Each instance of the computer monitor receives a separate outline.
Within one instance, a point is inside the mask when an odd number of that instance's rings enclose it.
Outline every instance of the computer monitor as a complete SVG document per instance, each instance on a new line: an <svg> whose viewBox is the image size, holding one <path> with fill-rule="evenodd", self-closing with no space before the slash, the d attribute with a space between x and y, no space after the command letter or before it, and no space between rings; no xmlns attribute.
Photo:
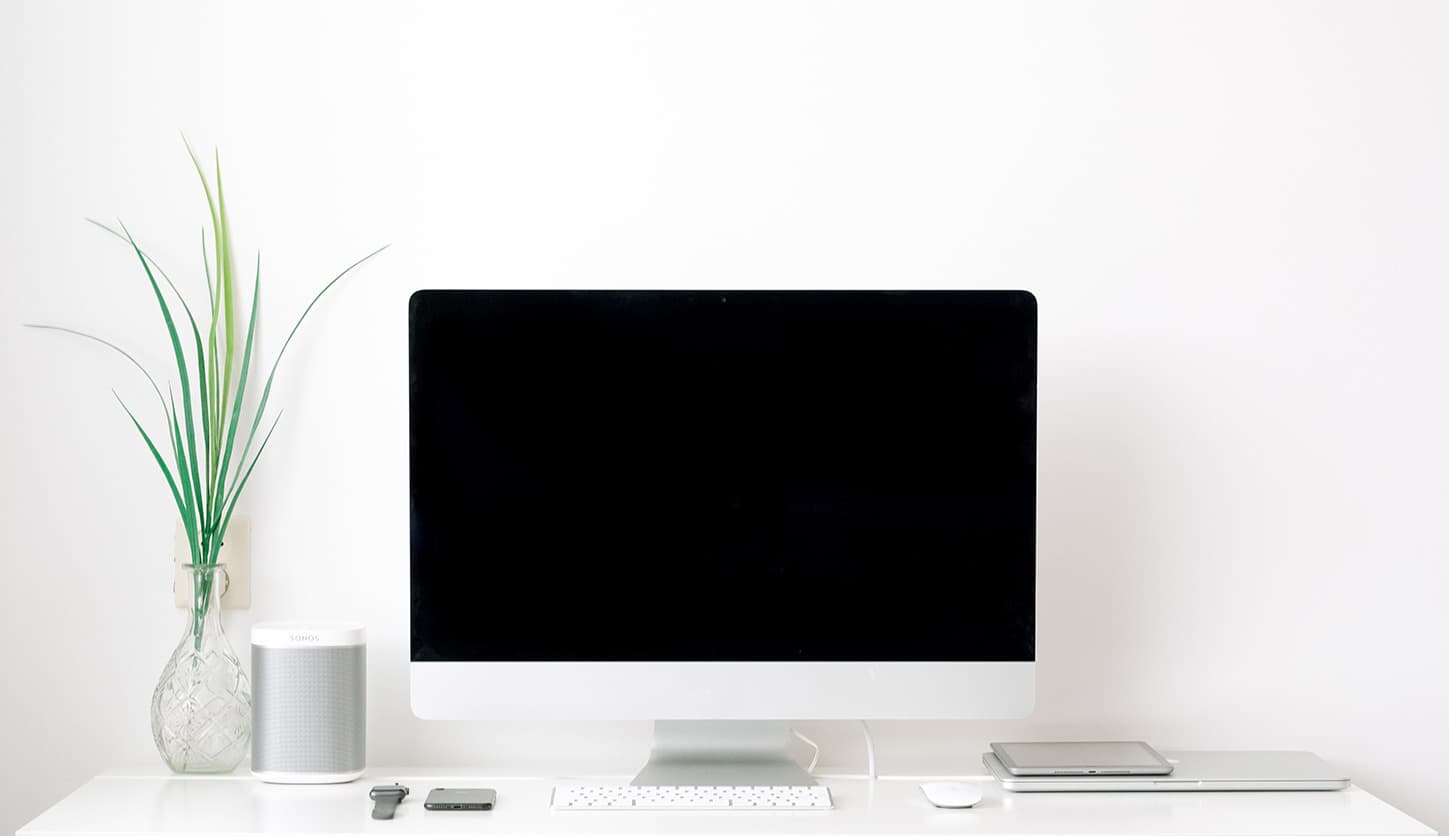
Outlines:
<svg viewBox="0 0 1449 836"><path fill-rule="evenodd" d="M721 720L1020 717L1034 701L1035 567L1036 303L1025 291L560 291L422 290L410 300L411 696L416 715L439 719L499 718ZM743 729L700 727L736 741L749 737Z"/></svg>

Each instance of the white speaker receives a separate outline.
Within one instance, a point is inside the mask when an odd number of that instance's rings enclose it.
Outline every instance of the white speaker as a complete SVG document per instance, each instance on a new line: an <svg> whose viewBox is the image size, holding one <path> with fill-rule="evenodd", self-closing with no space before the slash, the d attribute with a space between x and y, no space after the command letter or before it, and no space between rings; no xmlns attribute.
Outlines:
<svg viewBox="0 0 1449 836"><path fill-rule="evenodd" d="M252 704L253 708L251 771L256 778L271 783L341 783L358 779L365 769L366 693L366 658L365 627L350 623L269 622L253 626L251 633Z"/></svg>

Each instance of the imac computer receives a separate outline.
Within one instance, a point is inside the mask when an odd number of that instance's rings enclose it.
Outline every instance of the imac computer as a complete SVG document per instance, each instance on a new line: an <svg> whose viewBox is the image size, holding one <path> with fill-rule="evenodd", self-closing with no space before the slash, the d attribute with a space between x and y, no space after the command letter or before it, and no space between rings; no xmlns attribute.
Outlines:
<svg viewBox="0 0 1449 836"><path fill-rule="evenodd" d="M1034 704L1037 303L1026 291L562 291L422 290L410 299L411 700L415 714L428 719L645 719L657 721L654 752L636 784L809 784L786 750L790 719L999 718L1026 716Z"/></svg>

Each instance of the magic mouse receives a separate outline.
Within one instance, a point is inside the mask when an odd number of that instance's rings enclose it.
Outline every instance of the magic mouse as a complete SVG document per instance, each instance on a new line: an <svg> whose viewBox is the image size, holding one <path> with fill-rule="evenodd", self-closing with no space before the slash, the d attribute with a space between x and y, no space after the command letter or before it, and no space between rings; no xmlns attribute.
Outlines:
<svg viewBox="0 0 1449 836"><path fill-rule="evenodd" d="M928 801L936 807L950 809L959 809L972 807L982 799L982 791L972 783L950 781L922 783L921 789Z"/></svg>

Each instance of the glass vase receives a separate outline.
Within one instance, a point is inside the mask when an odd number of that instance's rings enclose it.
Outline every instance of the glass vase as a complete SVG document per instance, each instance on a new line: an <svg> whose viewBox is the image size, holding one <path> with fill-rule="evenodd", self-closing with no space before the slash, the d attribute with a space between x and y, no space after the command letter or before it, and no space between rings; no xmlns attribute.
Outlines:
<svg viewBox="0 0 1449 836"><path fill-rule="evenodd" d="M176 773L222 773L232 771L249 751L251 702L248 678L222 629L220 600L228 581L224 564L205 565L182 564L183 579L189 583L190 599L183 635L162 672L152 699L151 714L153 737L161 757Z"/></svg>

